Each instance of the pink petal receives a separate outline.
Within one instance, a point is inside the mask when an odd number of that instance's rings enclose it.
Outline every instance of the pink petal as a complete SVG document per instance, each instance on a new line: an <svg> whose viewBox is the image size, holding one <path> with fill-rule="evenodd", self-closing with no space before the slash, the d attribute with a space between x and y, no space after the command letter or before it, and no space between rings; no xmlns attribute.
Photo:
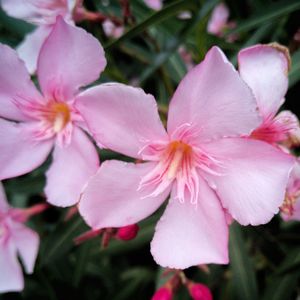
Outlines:
<svg viewBox="0 0 300 300"><path fill-rule="evenodd" d="M264 142L247 139L223 139L206 145L206 151L215 156L221 163L220 176L211 176L210 181L220 198L224 208L226 208L233 218L243 225L257 225L266 223L270 221L273 215L277 213L284 199L287 184L290 172L295 162L291 156Z"/></svg>
<svg viewBox="0 0 300 300"><path fill-rule="evenodd" d="M286 48L272 44L270 45L258 45L247 48L239 52L238 58L239 66L239 71L242 77L252 90L257 100L260 112L264 118L267 118L274 115L282 104L288 87L288 77L287 77L289 65L289 58Z"/></svg>
<svg viewBox="0 0 300 300"><path fill-rule="evenodd" d="M110 160L103 163L99 169L96 175L91 178L83 193L79 206L79 211L89 226L94 229L98 229L108 227L122 227L136 223L152 214L163 202L167 197L170 189L168 189L157 197L145 197L149 192L144 190L142 191L138 189L141 178L153 168L153 163L145 163L137 164L121 162L121 161Z"/></svg>
<svg viewBox="0 0 300 300"><path fill-rule="evenodd" d="M86 135L81 129L75 127L74 129L71 143L65 147L56 146L53 155L53 161L46 175L47 179L47 183L45 189L47 200L51 204L64 207L76 204L78 202L82 189L90 177L95 174L99 166L99 161L98 154L95 147Z"/></svg>
<svg viewBox="0 0 300 300"><path fill-rule="evenodd" d="M51 33L46 41L43 45L38 60L38 77L41 88L44 94L48 96L59 96L65 100L69 100L77 93L79 88L88 84L97 79L105 67L106 61L103 48L97 39L82 29L68 24L59 16L55 25Z"/></svg>
<svg viewBox="0 0 300 300"><path fill-rule="evenodd" d="M208 22L207 31L212 34L217 35L221 35L223 30L226 28L227 23L229 16L229 12L228 7L223 3L219 3L214 9L212 13L211 17Z"/></svg>
<svg viewBox="0 0 300 300"><path fill-rule="evenodd" d="M181 203L173 194L164 214L157 225L154 237L151 246L151 252L156 262L163 267L182 269L201 264L214 263L224 264L228 263L228 228L225 217L224 212L216 195L208 186L203 179L199 178L200 182L198 205L192 204L188 201Z"/></svg>
<svg viewBox="0 0 300 300"><path fill-rule="evenodd" d="M29 99L33 102L38 101L42 98L32 82L24 64L24 62L19 59L16 52L9 47L4 45L0 45L0 98L1 102L0 109L0 117L19 121L28 120L28 117L23 114L17 105L24 98Z"/></svg>
<svg viewBox="0 0 300 300"><path fill-rule="evenodd" d="M10 239L7 243L0 243L0 271L1 269L0 276L0 293L15 291L19 291L23 290L24 286L24 281L22 272L21 267L17 259L16 249L14 245Z"/></svg>
<svg viewBox="0 0 300 300"><path fill-rule="evenodd" d="M234 136L247 135L260 124L260 119L256 111L256 103L251 91L243 81L223 53L218 47L213 47L207 54L204 61L189 71L180 83L173 97L169 107L168 132L172 134L183 124L188 124L195 128L200 141L215 139L226 136Z"/></svg>
<svg viewBox="0 0 300 300"><path fill-rule="evenodd" d="M31 134L22 123L18 124L0 119L0 166L1 164L0 173L0 180L18 176L29 172L41 165L46 159L52 147L53 142L51 140L39 141L34 140Z"/></svg>
<svg viewBox="0 0 300 300"><path fill-rule="evenodd" d="M88 90L79 95L76 100L76 106L84 118L88 126L94 137L99 144L116 151L132 157L141 157L139 151L146 145L154 141L164 141L168 138L159 117L155 100L152 95L146 93L141 89L128 86L121 84L116 83L112 84L106 84L95 87Z"/></svg>
<svg viewBox="0 0 300 300"><path fill-rule="evenodd" d="M43 43L48 36L51 31L52 27L50 26L41 26L39 27L29 34L27 34L23 42L18 46L17 51L19 55L19 56L25 63L28 70L30 74L34 74L36 72L38 56Z"/></svg>
<svg viewBox="0 0 300 300"><path fill-rule="evenodd" d="M4 188L1 182L0 183L0 214L1 216L1 212L6 212L9 208L10 207L7 201L7 200Z"/></svg>
<svg viewBox="0 0 300 300"><path fill-rule="evenodd" d="M30 274L33 273L35 263L38 252L39 246L39 237L37 233L20 223L14 223L12 229L12 237L22 260L26 273Z"/></svg>

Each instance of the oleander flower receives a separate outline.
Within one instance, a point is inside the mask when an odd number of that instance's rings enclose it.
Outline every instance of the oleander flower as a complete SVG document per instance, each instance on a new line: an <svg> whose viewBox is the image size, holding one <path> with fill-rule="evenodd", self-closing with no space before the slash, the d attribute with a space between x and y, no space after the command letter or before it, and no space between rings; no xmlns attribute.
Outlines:
<svg viewBox="0 0 300 300"><path fill-rule="evenodd" d="M73 205L78 201L81 189L91 175L95 173L99 165L98 155L94 146L84 131L86 127L79 112L75 107L76 100L80 93L80 88L96 80L106 64L103 48L98 41L84 30L68 24L59 16L52 32L42 47L38 61L38 81L41 90L41 94L32 82L23 62L17 56L16 52L7 46L0 44L0 97L1 101L0 114L0 166L0 180L18 176L31 171L42 164L46 159L53 148L53 161L46 175L47 179L45 190L48 201L54 205L65 206Z"/></svg>
<svg viewBox="0 0 300 300"><path fill-rule="evenodd" d="M7 201L2 184L0 182L0 271L0 293L23 290L24 286L24 280L21 266L17 256L19 256L23 264L26 273L31 274L33 271L39 247L39 238L38 234L24 225L22 219L26 220L26 216L22 218L22 210L10 207Z"/></svg>
<svg viewBox="0 0 300 300"><path fill-rule="evenodd" d="M102 23L102 27L104 32L107 37L118 38L124 33L124 26L118 26L114 24L111 20L107 19Z"/></svg>
<svg viewBox="0 0 300 300"><path fill-rule="evenodd" d="M144 3L150 8L154 10L160 10L163 6L163 1L161 0L144 0Z"/></svg>
<svg viewBox="0 0 300 300"><path fill-rule="evenodd" d="M288 88L288 73L290 65L290 59L288 49L278 44L274 43L267 45L260 44L244 49L239 52L238 58L240 75L252 90L255 96L262 119L259 125L252 134L253 138L265 141L275 145L279 143L283 143L288 146L300 145L300 131L298 118L291 111L283 111L277 114L279 109L286 99L284 98Z"/></svg>
<svg viewBox="0 0 300 300"><path fill-rule="evenodd" d="M298 159L291 173L288 183L286 191L285 199L280 209L282 218L286 221L295 220L299 221L300 219L300 163L299 159Z"/></svg>
<svg viewBox="0 0 300 300"><path fill-rule="evenodd" d="M208 53L204 61L188 72L179 85L171 101L168 115L167 132L160 121L154 97L140 89L118 84L105 84L88 90L80 94L76 106L80 111L96 141L101 141L102 146L145 162L141 163L129 163L115 160L105 161L94 176L89 181L83 192L79 206L79 211L89 226L95 229L110 227L120 227L136 223L150 215L171 195L165 211L157 225L151 245L151 252L157 262L164 267L183 269L195 265L210 263L228 263L228 226L226 220L227 212L242 225L255 225L267 223L279 209L283 201L289 174L294 162L293 158L265 142L246 138L262 122L257 112L256 101L251 91L219 48L213 47Z"/></svg>
<svg viewBox="0 0 300 300"><path fill-rule="evenodd" d="M74 17L77 9L82 9L82 0L8 0L2 0L1 5L4 11L9 15L16 18L24 20L38 26L31 33L26 36L24 41L18 46L17 51L20 58L24 60L28 70L32 75L36 71L38 55L41 48L44 42L49 35L56 21L57 16L61 16L69 23L74 23Z"/></svg>

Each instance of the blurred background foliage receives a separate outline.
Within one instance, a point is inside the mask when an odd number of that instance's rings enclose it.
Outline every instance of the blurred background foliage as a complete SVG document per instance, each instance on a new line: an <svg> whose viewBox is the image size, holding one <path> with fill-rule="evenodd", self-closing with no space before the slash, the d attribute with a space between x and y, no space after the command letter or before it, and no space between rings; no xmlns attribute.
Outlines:
<svg viewBox="0 0 300 300"><path fill-rule="evenodd" d="M267 43L276 41L289 47L292 57L292 68L289 74L290 87L284 108L291 110L300 117L300 41L293 38L300 27L300 0L288 0L273 1L267 0L225 1L230 11L230 19L237 22L237 26L226 33L223 39L207 33L207 22L213 9L219 2L215 0L198 1L194 0L164 1L163 9L155 12L146 6L142 0L130 0L133 18L126 27L125 33L117 40L107 38L104 34L101 24L86 21L79 24L99 39L105 48L108 66L97 82L117 81L141 87L156 96L163 119L165 116L170 98L179 82L187 71L187 66L177 50L183 46L191 55L194 63L200 62L211 45L219 45L235 65L238 50L256 43ZM53 207L30 221L30 225L38 231L41 237L41 247L34 275L26 276L26 288L21 294L11 293L0 296L0 300L17 299L63 300L67 299L104 300L143 300L150 299L156 288L162 284L161 277L162 270L154 262L150 254L149 244L153 234L155 224L161 214L163 209L139 224L141 229L136 239L126 242L113 240L107 249L101 249L101 239L98 237L79 246L75 246L73 239L88 229L78 215L66 220L68 210ZM186 275L193 280L207 284L212 289L215 299L227 300L232 299L251 300L255 299L270 300L300 299L300 224L296 222L285 223L277 215L268 225L255 227L242 227L236 224L231 225L230 246L231 263L227 266L210 265L208 274L197 268L191 268L185 271ZM45 181L44 174L49 164L49 160L40 168L27 175L3 182L11 204L18 207L25 207L45 200L42 192ZM1 10L0 15L0 42L16 47L33 26L9 17ZM85 0L85 5L89 10L102 12L123 19L119 0ZM178 291L175 299L181 300L189 299L187 291L183 288ZM116 158L117 154L100 150L101 160ZM233 33L239 37L233 42L226 41L226 36ZM177 17L183 12L190 12L192 18L184 19Z"/></svg>

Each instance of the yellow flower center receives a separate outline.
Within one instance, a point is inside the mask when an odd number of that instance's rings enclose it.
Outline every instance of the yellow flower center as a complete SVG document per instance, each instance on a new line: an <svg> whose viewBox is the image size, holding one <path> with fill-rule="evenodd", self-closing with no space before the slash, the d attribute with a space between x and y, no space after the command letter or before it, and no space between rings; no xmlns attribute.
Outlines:
<svg viewBox="0 0 300 300"><path fill-rule="evenodd" d="M50 108L50 112L48 116L48 120L53 124L53 129L55 133L58 133L63 130L70 120L71 118L71 113L68 105L64 103L58 103L54 102L56 103L51 103Z"/></svg>

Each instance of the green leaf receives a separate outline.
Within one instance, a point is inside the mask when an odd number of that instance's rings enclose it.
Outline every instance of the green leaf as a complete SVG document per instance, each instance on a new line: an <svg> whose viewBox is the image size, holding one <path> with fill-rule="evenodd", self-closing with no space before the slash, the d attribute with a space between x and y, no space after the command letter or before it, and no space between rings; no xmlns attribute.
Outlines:
<svg viewBox="0 0 300 300"><path fill-rule="evenodd" d="M292 61L291 70L289 73L289 87L291 87L295 84L300 80L300 50L297 50L292 56Z"/></svg>
<svg viewBox="0 0 300 300"><path fill-rule="evenodd" d="M247 21L238 22L236 28L227 32L226 35L234 33L238 33L247 31L259 26L262 24L267 24L267 22L271 21L277 18L295 11L300 9L300 0L293 0L287 1L283 0L276 3L271 3L267 6L262 9L261 8L259 13L246 20Z"/></svg>
<svg viewBox="0 0 300 300"><path fill-rule="evenodd" d="M58 224L57 228L49 235L42 239L42 243L40 253L41 258L40 263L41 266L51 263L55 260L64 255L71 250L74 245L73 239L79 235L87 229L87 227L81 217L77 216L79 217L74 217L70 220L66 222L64 221Z"/></svg>
<svg viewBox="0 0 300 300"><path fill-rule="evenodd" d="M230 267L232 274L232 286L233 292L236 298L234 299L247 300L259 299L257 286L253 264L250 258L245 245L245 241L243 237L241 228L237 223L231 224L230 233Z"/></svg>
<svg viewBox="0 0 300 300"><path fill-rule="evenodd" d="M141 33L146 29L151 26L159 23L179 13L180 11L196 9L198 5L197 6L197 1L193 0L181 0L167 6L163 9L155 13L139 24L128 31L122 36L105 47L105 50L109 50L114 47L115 47L126 40L130 39Z"/></svg>
<svg viewBox="0 0 300 300"><path fill-rule="evenodd" d="M285 300L291 299L292 295L296 288L300 277L300 271L299 267L300 259L300 253L299 248L291 251L284 261L278 268L277 272L269 278L269 283L266 288L264 295L263 300L278 300L287 299Z"/></svg>

